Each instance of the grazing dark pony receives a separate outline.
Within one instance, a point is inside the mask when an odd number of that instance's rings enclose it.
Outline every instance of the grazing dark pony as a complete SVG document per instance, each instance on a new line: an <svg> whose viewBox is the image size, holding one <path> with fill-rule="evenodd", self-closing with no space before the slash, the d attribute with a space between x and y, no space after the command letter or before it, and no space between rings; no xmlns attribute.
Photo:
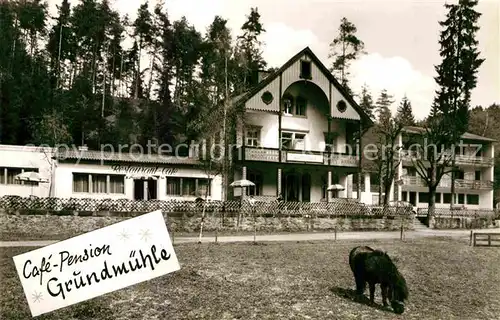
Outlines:
<svg viewBox="0 0 500 320"><path fill-rule="evenodd" d="M349 255L349 263L355 279L356 285L356 293L360 296L364 295L366 281L369 285L370 297L370 301L374 303L375 284L380 284L382 293L382 299L384 307L388 306L387 300L388 298L395 313L400 314L404 312L405 306L404 302L408 299L409 294L405 279L400 273L395 265L387 254L380 250L375 250L367 246L359 246L352 249Z"/></svg>

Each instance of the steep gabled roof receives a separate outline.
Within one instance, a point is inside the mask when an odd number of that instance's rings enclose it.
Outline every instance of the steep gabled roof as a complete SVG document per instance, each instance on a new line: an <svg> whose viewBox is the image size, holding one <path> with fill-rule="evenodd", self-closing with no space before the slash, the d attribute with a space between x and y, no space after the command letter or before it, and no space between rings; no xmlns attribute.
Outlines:
<svg viewBox="0 0 500 320"><path fill-rule="evenodd" d="M365 126L372 126L373 122L370 118L346 90L335 78L332 74L320 60L312 51L308 46L303 49L285 63L284 65L274 72L269 75L254 87L245 93L233 98L233 101L239 103L244 103L256 94L275 79L282 73L297 61L305 54L307 54L334 86L340 92L359 114Z"/></svg>

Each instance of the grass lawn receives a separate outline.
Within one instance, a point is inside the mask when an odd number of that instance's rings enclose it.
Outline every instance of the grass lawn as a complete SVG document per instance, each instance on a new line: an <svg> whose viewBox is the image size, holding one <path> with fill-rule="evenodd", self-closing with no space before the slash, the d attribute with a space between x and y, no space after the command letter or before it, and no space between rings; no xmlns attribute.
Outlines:
<svg viewBox="0 0 500 320"><path fill-rule="evenodd" d="M500 248L469 248L467 239L423 238L405 242L384 240L363 242L339 241L269 243L254 245L250 243L224 244L177 244L175 248L181 264L181 271L41 316L38 319L227 319L498 319L500 315ZM410 298L403 316L397 316L390 310L385 310L353 301L351 297L354 281L346 259L350 250L356 244L365 244L386 250L389 254L398 258L397 265L409 284ZM0 297L0 319L31 319L30 313L11 257L35 248L1 248L0 263L0 284L3 293ZM375 297L377 303L381 304L380 288L378 286Z"/></svg>

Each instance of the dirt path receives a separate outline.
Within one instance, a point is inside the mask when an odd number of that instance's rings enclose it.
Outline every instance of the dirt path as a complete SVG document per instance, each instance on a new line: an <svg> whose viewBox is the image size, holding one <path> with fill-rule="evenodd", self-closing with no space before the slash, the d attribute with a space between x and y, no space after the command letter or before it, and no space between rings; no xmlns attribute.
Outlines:
<svg viewBox="0 0 500 320"><path fill-rule="evenodd" d="M327 233L284 234L274 235L257 235L256 240L260 242L269 241L303 241L326 240L334 240L336 235L332 232ZM387 232L383 231L361 231L359 232L338 232L336 238L337 240L382 239L400 239L400 231ZM443 230L424 229L416 231L408 231L404 233L404 238L409 239L423 237L468 237L470 234L470 230ZM48 240L44 241L0 241L0 247L43 247L58 242L58 240ZM221 236L217 238L217 242L251 242L254 240L253 235L245 235L243 236ZM193 243L198 242L198 237L174 237L174 244L185 243ZM202 243L208 243L215 242L215 236L202 237ZM500 229L488 229L487 232L496 232L500 233Z"/></svg>

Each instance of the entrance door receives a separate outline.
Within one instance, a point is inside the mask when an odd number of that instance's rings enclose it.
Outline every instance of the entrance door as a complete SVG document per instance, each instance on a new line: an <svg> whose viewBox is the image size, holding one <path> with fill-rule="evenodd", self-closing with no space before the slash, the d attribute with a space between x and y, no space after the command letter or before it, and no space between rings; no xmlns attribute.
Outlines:
<svg viewBox="0 0 500 320"><path fill-rule="evenodd" d="M134 179L134 199L137 200L148 200L157 199L157 180L149 178L150 179ZM145 191L145 185L147 189Z"/></svg>
<svg viewBox="0 0 500 320"><path fill-rule="evenodd" d="M311 186L311 177L309 173L304 173L302 176L302 201L305 202L310 202Z"/></svg>
<svg viewBox="0 0 500 320"><path fill-rule="evenodd" d="M295 173L287 173L283 175L282 182L282 187L283 185L284 192L283 196L285 201L294 202L298 202L299 200L299 176Z"/></svg>
<svg viewBox="0 0 500 320"><path fill-rule="evenodd" d="M144 200L144 180L140 179L134 179L134 200Z"/></svg>
<svg viewBox="0 0 500 320"><path fill-rule="evenodd" d="M409 202L414 206L416 206L416 192L409 192Z"/></svg>
<svg viewBox="0 0 500 320"><path fill-rule="evenodd" d="M157 180L153 179L149 179L148 178L147 183L148 200L157 199Z"/></svg>

